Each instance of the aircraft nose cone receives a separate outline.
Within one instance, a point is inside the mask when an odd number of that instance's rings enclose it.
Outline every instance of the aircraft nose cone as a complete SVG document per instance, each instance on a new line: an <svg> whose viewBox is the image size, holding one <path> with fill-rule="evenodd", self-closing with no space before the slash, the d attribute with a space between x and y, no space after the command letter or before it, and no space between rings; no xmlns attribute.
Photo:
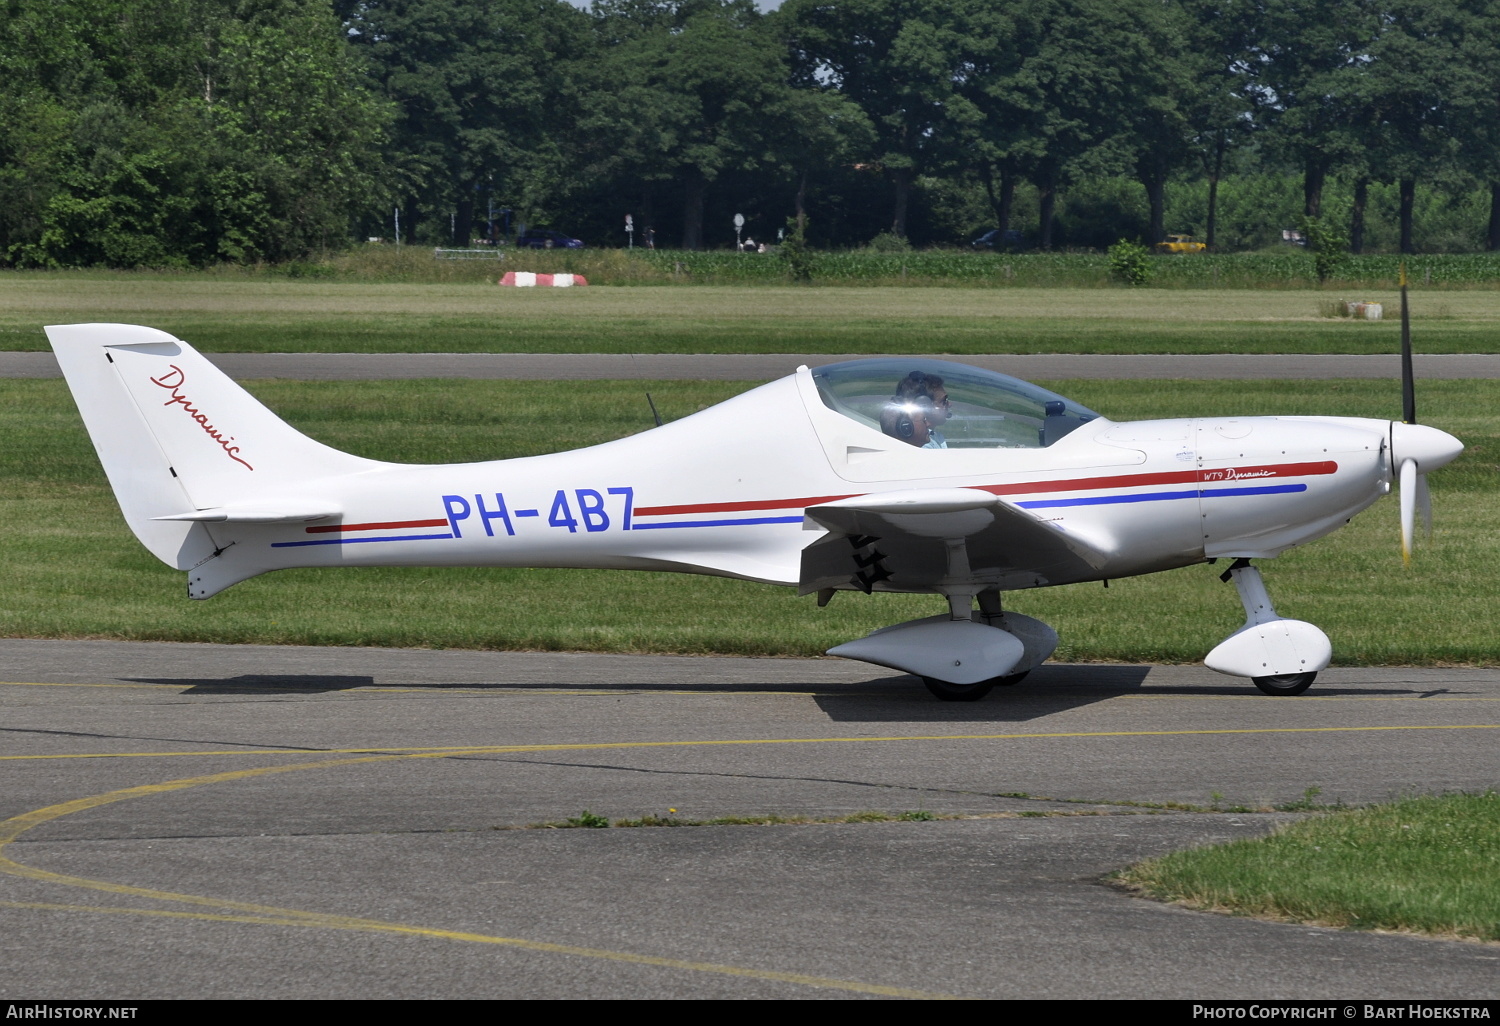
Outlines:
<svg viewBox="0 0 1500 1026"><path fill-rule="evenodd" d="M1424 474L1447 464L1459 455L1465 447L1458 439L1448 433L1429 426L1392 422L1391 427L1392 464L1399 467L1406 459L1415 461L1418 471Z"/></svg>

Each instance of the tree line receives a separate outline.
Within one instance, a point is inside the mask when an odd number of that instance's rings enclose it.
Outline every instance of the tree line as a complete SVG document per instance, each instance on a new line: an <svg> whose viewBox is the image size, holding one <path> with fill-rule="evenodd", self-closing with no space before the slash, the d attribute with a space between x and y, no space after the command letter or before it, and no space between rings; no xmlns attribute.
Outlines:
<svg viewBox="0 0 1500 1026"><path fill-rule="evenodd" d="M794 220L817 246L954 242L982 227L1041 250L1135 236L1152 243L1190 218L1212 248L1246 241L1221 238L1221 187L1253 192L1268 177L1300 182L1300 214L1362 251L1373 202L1392 200L1396 249L1415 252L1417 211L1474 206L1474 193L1487 190L1488 222L1471 234L1477 245L1500 249L1500 0L792 0L765 14L750 0L596 0L589 11L548 0L0 0L0 263L10 266L180 266L298 259L368 237L461 246L548 222L598 243L623 244L623 214L632 214L636 233L693 250L722 242L730 213L744 212L763 239ZM1088 225L1060 216L1060 205L1081 208L1126 182L1134 198L1096 204Z"/></svg>

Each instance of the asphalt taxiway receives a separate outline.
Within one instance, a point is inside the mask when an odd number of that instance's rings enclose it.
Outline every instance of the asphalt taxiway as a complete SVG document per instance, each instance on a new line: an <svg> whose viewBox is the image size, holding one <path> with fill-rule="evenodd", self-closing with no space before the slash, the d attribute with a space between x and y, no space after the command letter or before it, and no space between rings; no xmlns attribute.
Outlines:
<svg viewBox="0 0 1500 1026"><path fill-rule="evenodd" d="M0 938L4 997L842 997L1479 998L1493 996L1500 947L1267 923L1186 911L1128 897L1103 880L1113 869L1172 849L1262 833L1293 814L1173 810L1294 802L1316 788L1318 801L1369 802L1405 793L1500 787L1500 672L1457 669L1336 669L1300 698L1269 698L1199 667L1051 665L980 703L936 703L914 678L836 660L698 658L1 640ZM525 830L587 812L613 820L926 812L970 818L832 824Z"/></svg>

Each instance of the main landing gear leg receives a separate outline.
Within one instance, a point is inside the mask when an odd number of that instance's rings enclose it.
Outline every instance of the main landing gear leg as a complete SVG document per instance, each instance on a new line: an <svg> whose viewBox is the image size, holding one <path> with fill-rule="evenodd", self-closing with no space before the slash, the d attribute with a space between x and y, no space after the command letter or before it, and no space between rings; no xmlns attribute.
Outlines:
<svg viewBox="0 0 1500 1026"><path fill-rule="evenodd" d="M922 679L929 692L941 700L971 702L985 698L997 682L996 678L969 684L956 684L923 674ZM973 615L972 605L974 598L973 592L954 592L947 593L951 621L972 621Z"/></svg>
<svg viewBox="0 0 1500 1026"><path fill-rule="evenodd" d="M1245 625L1213 650L1204 661L1209 668L1231 675L1248 676L1259 690L1272 696L1294 696L1305 692L1315 679L1318 672L1331 661L1331 646L1323 632L1313 625L1301 621L1282 619L1275 611L1259 571L1246 559L1237 559L1221 577L1235 585L1247 617Z"/></svg>
<svg viewBox="0 0 1500 1026"><path fill-rule="evenodd" d="M981 621L992 626L1002 626L1001 622L1004 615L1001 605L1000 593L997 589L979 592L977 596ZM990 682L992 686L1012 686L1024 679L1030 671L1029 667L1020 671L992 678Z"/></svg>

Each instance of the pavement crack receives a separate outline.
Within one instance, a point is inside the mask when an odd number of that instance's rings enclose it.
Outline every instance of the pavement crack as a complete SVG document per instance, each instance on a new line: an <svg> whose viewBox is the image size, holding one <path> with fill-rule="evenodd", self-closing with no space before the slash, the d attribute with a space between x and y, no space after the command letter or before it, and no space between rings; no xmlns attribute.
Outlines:
<svg viewBox="0 0 1500 1026"><path fill-rule="evenodd" d="M1023 796L1013 793L995 793L973 790L847 779L768 774L734 773L716 771L678 770L617 765L532 759L512 759L475 755L458 755L451 758L465 760L506 762L523 764L636 773L667 776L709 777L733 779L779 781L818 784L839 784L865 788L907 792L1040 802L1052 802L1076 804L1077 800ZM1111 805L1120 803L1098 802L1089 804Z"/></svg>
<svg viewBox="0 0 1500 1026"><path fill-rule="evenodd" d="M211 745L242 748L267 749L301 752L325 752L325 748L244 742L133 735L120 735L104 733L38 728L0 728L0 733L49 735L120 741L172 743L180 744Z"/></svg>

